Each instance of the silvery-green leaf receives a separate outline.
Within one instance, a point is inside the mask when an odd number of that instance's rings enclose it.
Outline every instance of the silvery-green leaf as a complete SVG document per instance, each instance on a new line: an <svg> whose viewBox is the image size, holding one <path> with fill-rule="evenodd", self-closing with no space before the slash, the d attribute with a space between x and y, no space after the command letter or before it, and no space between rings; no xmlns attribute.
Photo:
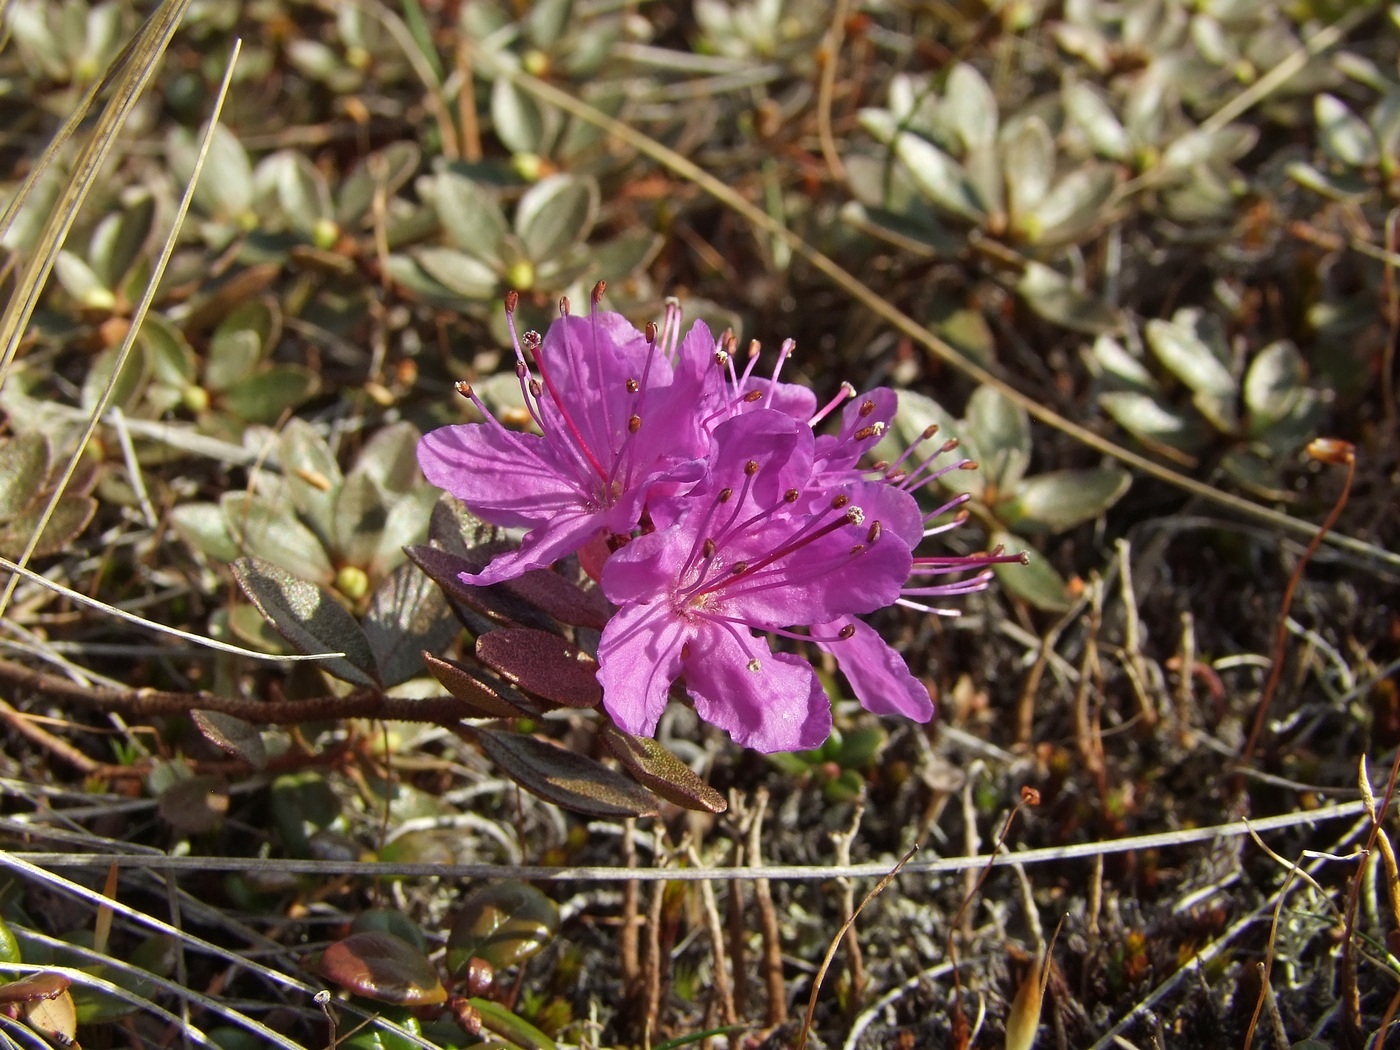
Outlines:
<svg viewBox="0 0 1400 1050"><path fill-rule="evenodd" d="M188 545L206 556L222 562L232 562L242 553L228 528L222 509L218 504L210 502L196 502L176 505L170 512L170 521L173 528Z"/></svg>
<svg viewBox="0 0 1400 1050"><path fill-rule="evenodd" d="M17 515L33 502L48 479L50 455L48 442L42 433L22 433L0 442L0 520Z"/></svg>
<svg viewBox="0 0 1400 1050"><path fill-rule="evenodd" d="M1004 162L1000 152L994 144L975 146L967 151L962 160L962 167L973 194L986 214L985 224L992 229L999 230L1005 226L1006 218Z"/></svg>
<svg viewBox="0 0 1400 1050"><path fill-rule="evenodd" d="M1144 329L1146 340L1158 359L1193 392L1224 399L1237 397L1238 386L1229 366L1229 352L1223 341L1223 337L1205 314L1195 310L1179 310L1170 322L1160 319L1149 320Z"/></svg>
<svg viewBox="0 0 1400 1050"><path fill-rule="evenodd" d="M550 122L540 102L505 77L494 80L491 96L491 111L494 130L504 145L514 154L539 154L547 152L547 141L550 123L557 123L557 118Z"/></svg>
<svg viewBox="0 0 1400 1050"><path fill-rule="evenodd" d="M318 665L328 673L358 686L376 685L378 674L372 649L363 631L352 615L325 590L278 565L255 557L237 559L231 566L235 578L250 600L283 637L302 653L341 652L345 656L328 659Z"/></svg>
<svg viewBox="0 0 1400 1050"><path fill-rule="evenodd" d="M1058 533L1100 516L1125 494L1131 482L1129 473L1115 466L1095 469L1054 471L1028 478L1017 487L1013 498L997 506L999 520L1023 534L1038 532Z"/></svg>
<svg viewBox="0 0 1400 1050"><path fill-rule="evenodd" d="M195 193L195 205L202 212L211 217L237 222L252 206L254 189L251 163L246 152L234 134L221 123L216 125L212 134L209 151ZM193 172L199 144L193 133L185 129L178 129L168 140L168 150L171 167L177 181L183 184L188 182Z"/></svg>
<svg viewBox="0 0 1400 1050"><path fill-rule="evenodd" d="M968 307L955 307L930 313L928 327L958 351L970 359L984 366L990 366L996 361L996 341L994 333L981 310Z"/></svg>
<svg viewBox="0 0 1400 1050"><path fill-rule="evenodd" d="M640 229L622 233L608 241L591 247L590 253L597 277L611 284L622 281L648 265L662 246L663 238L649 230Z"/></svg>
<svg viewBox="0 0 1400 1050"><path fill-rule="evenodd" d="M962 242L952 236L934 218L927 222L910 221L910 217L875 207L869 207L857 201L849 201L842 207L841 216L845 222L869 236L885 241L906 252L919 257L954 256L962 249Z"/></svg>
<svg viewBox="0 0 1400 1050"><path fill-rule="evenodd" d="M585 25L570 37L568 52L560 56L559 67L561 74L571 82L599 80L599 75L613 55L615 47L623 35L624 23L622 19L598 21Z"/></svg>
<svg viewBox="0 0 1400 1050"><path fill-rule="evenodd" d="M1051 32L1058 46L1068 54L1079 57L1098 73L1107 73L1113 62L1113 55L1110 43L1103 35L1088 27L1067 21L1052 22Z"/></svg>
<svg viewBox="0 0 1400 1050"><path fill-rule="evenodd" d="M1091 352L1095 361L1105 374L1118 382L1145 392L1157 392L1158 386L1150 371L1117 340L1108 335L1100 335L1095 340Z"/></svg>
<svg viewBox="0 0 1400 1050"><path fill-rule="evenodd" d="M364 471L352 471L336 494L332 541L335 550L345 562L363 569L375 555L380 535L388 516L388 500L378 484Z"/></svg>
<svg viewBox="0 0 1400 1050"><path fill-rule="evenodd" d="M531 6L524 22L526 37L535 48L547 49L559 39L568 25L573 6L573 0L537 0Z"/></svg>
<svg viewBox="0 0 1400 1050"><path fill-rule="evenodd" d="M445 172L432 181L434 207L453 246L494 267L500 267L500 242L509 229L506 217L494 198L482 187L474 181L454 172Z"/></svg>
<svg viewBox="0 0 1400 1050"><path fill-rule="evenodd" d="M330 190L324 175L316 168L305 154L295 151L282 151L265 159L259 167L270 167L275 182L277 197L283 215L292 228L308 235L316 234L318 225L331 219L333 212Z"/></svg>
<svg viewBox="0 0 1400 1050"><path fill-rule="evenodd" d="M969 399L962 424L962 434L966 446L962 451L978 460L980 473L988 486L993 486L1005 497L1024 476L1031 455L1031 438L1029 418L1024 409L991 386L979 386Z"/></svg>
<svg viewBox="0 0 1400 1050"><path fill-rule="evenodd" d="M1025 552L1026 564L1013 563L999 564L993 567L1000 586L1039 609L1058 612L1068 609L1072 603L1066 581L1039 552L1019 537L1007 532L996 532L992 538L992 546L1003 546L1008 553Z"/></svg>
<svg viewBox="0 0 1400 1050"><path fill-rule="evenodd" d="M937 427L936 437L930 438L930 448L935 448L944 441L961 438L960 423L938 403L928 396L916 391L906 390L898 393L898 405L893 427L907 446L920 438L929 426Z"/></svg>
<svg viewBox="0 0 1400 1050"><path fill-rule="evenodd" d="M1394 174L1400 167L1400 88L1388 90L1377 103L1372 111L1370 120L1377 142L1382 168L1388 174Z"/></svg>
<svg viewBox="0 0 1400 1050"><path fill-rule="evenodd" d="M311 424L294 416L287 422L279 438L279 462L295 507L325 541L331 541L335 494L344 480L336 458L325 441Z"/></svg>
<svg viewBox="0 0 1400 1050"><path fill-rule="evenodd" d="M572 245L584 241L595 223L600 203L598 186L592 179L560 174L546 178L527 191L518 204L515 217L515 229L531 261L539 263Z"/></svg>
<svg viewBox="0 0 1400 1050"><path fill-rule="evenodd" d="M1070 280L1052 268L1038 262L1030 261L1017 285L1017 291L1037 314L1049 321L1074 330L1096 335L1119 329L1121 321L1118 312L1101 300L1092 297L1077 289Z"/></svg>
<svg viewBox="0 0 1400 1050"><path fill-rule="evenodd" d="M162 315L153 312L147 314L137 339L146 354L153 378L156 382L182 392L186 386L194 382L197 374L197 360L194 352L179 329Z"/></svg>
<svg viewBox="0 0 1400 1050"><path fill-rule="evenodd" d="M262 357L262 343L257 333L250 330L233 330L221 327L212 337L204 372L204 385L212 391L222 391L251 375Z"/></svg>
<svg viewBox="0 0 1400 1050"><path fill-rule="evenodd" d="M984 78L975 68L964 63L957 63L948 75L941 108L959 136L965 149L970 151L979 147L989 147L994 143L998 128L998 109L995 96Z"/></svg>
<svg viewBox="0 0 1400 1050"><path fill-rule="evenodd" d="M894 422L895 429L906 446L921 440L926 428L937 427L935 434L922 444L916 460L921 461L933 455L948 441L956 440L960 445L942 456L940 464L966 458L977 460L977 451L974 442L961 421L956 420L933 399L914 391L903 391L899 394L898 409ZM987 480L980 470L959 470L950 471L940 477L939 484L953 493L966 493L980 498Z"/></svg>
<svg viewBox="0 0 1400 1050"><path fill-rule="evenodd" d="M1213 65L1220 67L1232 67L1239 59L1239 52L1218 18L1200 12L1191 22L1190 32L1193 43L1202 56Z"/></svg>
<svg viewBox="0 0 1400 1050"><path fill-rule="evenodd" d="M1014 222L1035 208L1046 194L1053 180L1055 164L1055 145L1048 127L1037 115L1011 126L1002 137L1001 147L1010 213Z"/></svg>
<svg viewBox="0 0 1400 1050"><path fill-rule="evenodd" d="M1244 378L1243 395L1251 436L1261 433L1292 413L1306 390L1306 370L1301 355L1294 344L1288 341L1278 341L1264 348L1254 357Z"/></svg>
<svg viewBox="0 0 1400 1050"><path fill-rule="evenodd" d="M495 297L500 283L500 277L491 266L461 251L446 247L425 246L413 250L413 259L431 278L450 293L470 299L491 299Z"/></svg>
<svg viewBox="0 0 1400 1050"><path fill-rule="evenodd" d="M1160 402L1160 396L1130 391L1101 393L1099 400L1105 411L1126 430L1147 445L1163 446L1191 456L1204 448L1209 436L1201 420L1181 413L1167 407Z"/></svg>
<svg viewBox="0 0 1400 1050"><path fill-rule="evenodd" d="M1220 468L1236 482L1258 497L1273 501L1287 499L1289 495L1284 488L1278 469L1261 452L1257 445L1233 447L1224 453L1220 461ZM1296 451L1297 445L1289 451Z"/></svg>
<svg viewBox="0 0 1400 1050"><path fill-rule="evenodd" d="M104 217L95 230L92 238L89 261L98 278L105 287L116 291L150 235L155 211L154 197L144 191L135 201L117 213Z"/></svg>
<svg viewBox="0 0 1400 1050"><path fill-rule="evenodd" d="M439 495L436 489L426 486L420 486L392 501L381 533L376 551L367 568L371 576L382 576L402 563L406 557L403 548L426 542L431 513Z"/></svg>
<svg viewBox="0 0 1400 1050"><path fill-rule="evenodd" d="M357 222L370 212L376 192L381 188L387 198L392 198L408 181L417 170L422 160L422 149L412 141L399 141L388 145L358 162L340 186L337 195L335 218L340 225L348 226Z"/></svg>
<svg viewBox="0 0 1400 1050"><path fill-rule="evenodd" d="M1231 124L1222 128L1211 130L1197 128L1189 131L1172 141L1163 153L1160 162L1164 169L1185 169L1212 162L1227 162L1235 160L1249 152L1258 140L1259 130L1251 125Z"/></svg>
<svg viewBox="0 0 1400 1050"><path fill-rule="evenodd" d="M248 423L272 424L279 420L284 413L309 399L318 389L319 381L315 373L304 367L296 365L278 365L238 381L222 392L221 401L229 413Z"/></svg>
<svg viewBox="0 0 1400 1050"><path fill-rule="evenodd" d="M421 476L417 463L417 447L422 433L410 422L401 421L380 428L361 449L355 461L354 472L368 473L386 492L407 492L417 484Z"/></svg>
<svg viewBox="0 0 1400 1050"><path fill-rule="evenodd" d="M951 157L929 141L901 130L888 112L877 110L863 110L860 115L861 125L878 140L889 145L904 165L917 189L939 208L979 224L985 219L985 213L960 165Z"/></svg>
<svg viewBox="0 0 1400 1050"><path fill-rule="evenodd" d="M1131 146L1127 132L1110 106L1095 87L1083 82L1077 82L1066 87L1064 95L1066 110L1070 120L1079 126L1095 151L1104 157L1120 161L1126 160L1131 152Z"/></svg>
<svg viewBox="0 0 1400 1050"><path fill-rule="evenodd" d="M146 385L149 375L146 356L140 345L135 345L127 359L118 378L108 405L128 410L134 406ZM91 411L99 402L103 393L116 370L120 347L114 346L102 352L92 361L82 387L81 403L84 411Z"/></svg>
<svg viewBox="0 0 1400 1050"><path fill-rule="evenodd" d="M33 557L46 557L67 549L74 538L86 528L97 508L97 501L88 495L65 495L59 500L47 522L33 551ZM0 554L17 560L39 527L45 507L42 502L36 502L18 515L0 524Z"/></svg>
<svg viewBox="0 0 1400 1050"><path fill-rule="evenodd" d="M391 254L387 261L387 271L392 280L404 291L434 302L461 304L464 297L430 275L416 260L417 248L414 255ZM474 295L470 299L487 300L494 296L494 289L489 293Z"/></svg>
<svg viewBox="0 0 1400 1050"><path fill-rule="evenodd" d="M1330 94L1323 93L1314 98L1314 112L1321 146L1333 158L1351 168L1367 168L1375 165L1380 158L1375 136L1365 122L1353 114L1341 100Z"/></svg>
<svg viewBox="0 0 1400 1050"><path fill-rule="evenodd" d="M328 583L334 578L335 572L318 538L296 518L290 507L242 492L229 492L220 497L220 506L230 534L242 553L263 559L303 578Z"/></svg>
<svg viewBox="0 0 1400 1050"><path fill-rule="evenodd" d="M1348 203L1358 201L1370 195L1371 188L1364 180L1351 173L1326 174L1307 162L1296 161L1288 164L1285 169L1288 177L1301 186L1330 199Z"/></svg>
<svg viewBox="0 0 1400 1050"><path fill-rule="evenodd" d="M1105 208L1115 191L1117 182L1116 173L1107 166L1092 164L1072 171L1058 182L1024 221L1023 228L1028 240L1040 244L1054 244L1078 239L1105 219Z"/></svg>
<svg viewBox="0 0 1400 1050"><path fill-rule="evenodd" d="M116 305L116 297L113 291L104 284L101 279L85 261L67 250L59 250L54 261L54 275L67 293L83 307L99 310L110 310Z"/></svg>

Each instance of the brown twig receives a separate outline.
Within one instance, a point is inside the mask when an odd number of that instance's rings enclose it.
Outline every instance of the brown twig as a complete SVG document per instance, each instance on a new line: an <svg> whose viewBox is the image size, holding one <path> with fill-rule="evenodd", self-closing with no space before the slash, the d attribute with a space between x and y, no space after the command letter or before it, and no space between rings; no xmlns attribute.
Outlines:
<svg viewBox="0 0 1400 1050"><path fill-rule="evenodd" d="M1023 806L1039 805L1040 793L1027 785L1021 789L1021 795L1008 817L997 839L996 843L970 892L966 894L949 928L947 947L953 978L952 1017L953 1045L960 1048L966 1046L969 1037L966 1019L962 1011L960 978L956 952L956 933L967 909L989 876L996 856L1001 852L1016 818Z"/></svg>
<svg viewBox="0 0 1400 1050"><path fill-rule="evenodd" d="M1274 642L1270 671L1258 703L1250 733L1239 760L1241 766L1248 765L1260 740L1269 710L1281 678L1287 635L1287 622L1294 595L1304 570L1327 534L1335 525L1347 503L1355 474L1356 459L1353 445L1338 439L1318 438L1309 444L1308 451L1312 457L1326 463L1346 466L1347 473L1340 495L1327 517L1319 527L1290 576L1282 599ZM1237 778L1236 794L1242 788L1242 778Z"/></svg>
<svg viewBox="0 0 1400 1050"><path fill-rule="evenodd" d="M788 1020L785 983L783 978L779 927L772 898L770 881L764 877L754 880L755 903L758 908L763 945L762 965L768 1000L766 1020L770 1028L780 1025ZM748 834L747 850L749 866L762 868L762 824L768 802L768 791L761 787L755 792L754 811Z"/></svg>
<svg viewBox="0 0 1400 1050"><path fill-rule="evenodd" d="M471 714L462 703L451 696L422 699L391 698L376 688L362 688L344 696L329 695L298 700L263 700L224 696L203 691L176 692L151 689L85 685L5 660L0 660L0 679L22 689L98 710L117 711L129 717L154 718L188 714L195 710L215 711L261 725L283 725L325 720L367 718L449 725Z"/></svg>

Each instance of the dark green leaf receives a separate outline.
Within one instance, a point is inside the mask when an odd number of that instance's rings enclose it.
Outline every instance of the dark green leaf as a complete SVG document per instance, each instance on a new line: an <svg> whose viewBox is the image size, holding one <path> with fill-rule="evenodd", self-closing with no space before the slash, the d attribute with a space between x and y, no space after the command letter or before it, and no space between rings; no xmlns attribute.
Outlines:
<svg viewBox="0 0 1400 1050"><path fill-rule="evenodd" d="M509 229L506 218L495 198L477 183L460 174L448 172L431 181L434 207L453 246L487 264L491 273L501 266L500 243ZM498 85L506 81L498 80Z"/></svg>
<svg viewBox="0 0 1400 1050"><path fill-rule="evenodd" d="M106 216L94 230L89 260L100 281L109 289L117 289L148 239L153 225L155 210L154 197L149 193L142 193L135 201L118 213Z"/></svg>
<svg viewBox="0 0 1400 1050"><path fill-rule="evenodd" d="M553 1039L510 1011L500 1004L490 1000L474 998L468 1000L481 1017L484 1029L508 1040L512 1047L522 1050L557 1050L557 1045Z"/></svg>
<svg viewBox="0 0 1400 1050"><path fill-rule="evenodd" d="M370 686L377 684L378 674L371 646L359 624L326 590L257 557L244 557L231 564L234 576L249 598L269 622L295 647L303 653L341 652L346 655L324 661L319 666L328 673L357 685Z"/></svg>
<svg viewBox="0 0 1400 1050"><path fill-rule="evenodd" d="M509 776L523 787L545 800L582 814L605 818L655 815L655 798L641 787L599 763L541 739L523 734L476 729L475 733L484 752Z"/></svg>
<svg viewBox="0 0 1400 1050"><path fill-rule="evenodd" d="M498 969L518 964L538 953L558 932L560 917L556 904L532 885L515 880L505 880L488 884L476 890L463 900L447 939L446 960L448 972L461 977L472 957L481 958Z"/></svg>
<svg viewBox="0 0 1400 1050"><path fill-rule="evenodd" d="M354 934L328 947L319 960L318 969L323 976L355 994L379 1001L408 1006L428 1006L446 1002L447 994L434 967L419 949L391 934L382 932L363 932Z"/></svg>

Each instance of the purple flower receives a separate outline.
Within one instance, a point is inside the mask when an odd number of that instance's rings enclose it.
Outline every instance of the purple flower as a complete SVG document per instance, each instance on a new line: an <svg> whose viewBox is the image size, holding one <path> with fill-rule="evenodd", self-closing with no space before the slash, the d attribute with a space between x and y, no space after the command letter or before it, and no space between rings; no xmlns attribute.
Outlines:
<svg viewBox="0 0 1400 1050"><path fill-rule="evenodd" d="M515 340L516 367L527 407L541 434L514 432L500 423L466 385L459 388L485 416L485 422L444 427L425 435L418 448L419 462L428 480L463 500L474 514L492 525L529 528L518 550L500 555L480 574L463 578L481 586L517 577L529 570L547 566L599 538L626 537L636 528L648 498L691 485L700 477L709 443L704 420L724 398L722 378L716 365L716 344L707 327L698 322L681 338L679 309L669 309L662 331L639 332L619 314L597 310L601 285L587 319L564 315L551 325L543 340L533 331ZM525 352L533 357L537 375L531 376ZM513 317L516 298L507 298L508 313Z"/></svg>
<svg viewBox="0 0 1400 1050"><path fill-rule="evenodd" d="M828 624L896 603L913 567L912 548L923 536L922 514L909 492L882 480L868 481L849 471L833 485L817 469L817 441L809 425L780 410L757 408L715 426L706 476L688 492L655 502L650 510L657 529L636 539L608 558L602 577L603 592L620 608L603 632L598 651L605 706L617 725L630 733L653 733L673 682L682 677L701 717L727 730L738 743L768 752L816 747L830 733L831 721L828 702L811 664L796 655L773 652L764 634L795 636L790 627ZM869 646L863 629L843 623L824 644Z"/></svg>

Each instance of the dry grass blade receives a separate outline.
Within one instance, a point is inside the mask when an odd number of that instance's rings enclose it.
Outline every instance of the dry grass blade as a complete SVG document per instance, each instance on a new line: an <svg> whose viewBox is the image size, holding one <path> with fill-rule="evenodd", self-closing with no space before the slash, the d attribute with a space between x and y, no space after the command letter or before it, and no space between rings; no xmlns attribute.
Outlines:
<svg viewBox="0 0 1400 1050"><path fill-rule="evenodd" d="M95 100L110 88L113 94L100 116L33 249L33 255L19 275L16 287L0 319L0 388L4 385L23 335L59 251L83 203L116 144L117 137L165 51L191 0L165 0L149 17L139 33L113 63L109 74L91 88L28 177L0 222L0 236L8 227L41 175L76 132Z"/></svg>
<svg viewBox="0 0 1400 1050"><path fill-rule="evenodd" d="M882 877L890 871L887 862L845 865L790 865L690 868L628 868L620 865L559 867L486 864L456 864L338 861L212 856L203 857L86 853L12 852L9 857L50 867L103 868L112 863L158 871L273 871L283 874L346 876L469 878L512 878L549 881L587 880L604 882L730 880L821 880L839 877ZM1057 847L1049 847L910 863L901 870L907 875L946 875L1010 864L1031 865L1177 846L1354 817L1365 812L1364 802L1357 800L1299 812L1246 821Z"/></svg>
<svg viewBox="0 0 1400 1050"><path fill-rule="evenodd" d="M125 610L115 607L60 584L5 558L0 558L0 568L11 573L10 589L19 578L28 579L72 601L98 610L106 614L154 631L183 639L202 647L261 660L292 661L321 660L344 656L344 653L324 653L289 655L274 655L256 651L158 623Z"/></svg>
<svg viewBox="0 0 1400 1050"><path fill-rule="evenodd" d="M143 323L149 311L175 248L213 139L213 134L229 90L241 45L235 41L200 147L191 177L178 206L167 237L116 357L111 377L89 416L85 430L51 495L18 561L17 569L23 570L33 554L80 461L117 386L124 366L134 348ZM19 578L11 576L0 596L0 616L8 606ZM59 248L56 242L50 250L55 254ZM118 121L113 127L113 133L122 126ZM3 385L3 369L0 369L0 385ZM161 47L170 40L167 34ZM134 104L134 93L129 104Z"/></svg>
<svg viewBox="0 0 1400 1050"><path fill-rule="evenodd" d="M598 127L703 190L770 237L779 240L871 313L943 362L979 384L992 387L1038 421L1056 429L1089 448L1203 500L1248 518L1264 522L1290 534L1309 537L1317 530L1311 523L1224 491L1169 468L1102 437L1091 428L1074 422L975 362L890 303L875 290L715 176L658 141L551 84L499 63L483 52L475 57L479 65L490 65L493 75L508 79L539 100ZM1329 531L1326 542L1377 563L1400 569L1400 554L1354 538Z"/></svg>

